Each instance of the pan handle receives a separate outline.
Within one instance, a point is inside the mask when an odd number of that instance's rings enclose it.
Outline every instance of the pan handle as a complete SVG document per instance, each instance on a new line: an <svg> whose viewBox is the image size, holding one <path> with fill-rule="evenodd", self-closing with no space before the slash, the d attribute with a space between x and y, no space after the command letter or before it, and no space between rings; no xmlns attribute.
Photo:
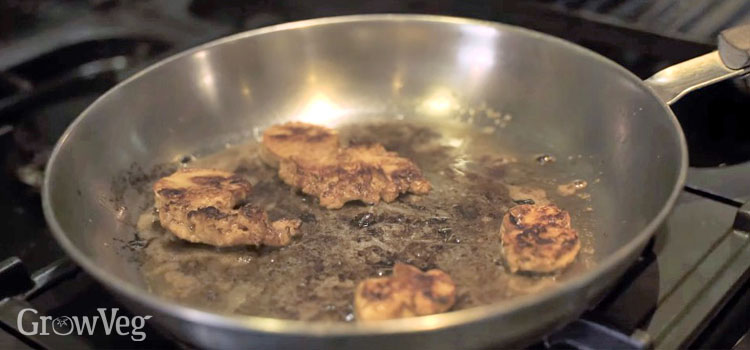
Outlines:
<svg viewBox="0 0 750 350"><path fill-rule="evenodd" d="M718 40L718 50L669 67L658 72L645 81L666 104L672 104L691 91L728 79L738 77L750 73L750 24L747 24L725 30L720 33Z"/></svg>

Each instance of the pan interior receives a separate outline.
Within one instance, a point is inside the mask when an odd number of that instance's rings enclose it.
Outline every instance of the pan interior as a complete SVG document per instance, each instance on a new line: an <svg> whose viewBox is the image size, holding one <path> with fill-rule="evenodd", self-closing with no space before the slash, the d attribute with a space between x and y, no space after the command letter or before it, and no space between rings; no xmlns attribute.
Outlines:
<svg viewBox="0 0 750 350"><path fill-rule="evenodd" d="M185 166L222 169L244 175L254 186L250 202L266 210L272 219L297 218L303 220L302 237L284 248L218 248L181 241L163 229L154 210L149 207L139 220L138 237L141 269L152 291L164 297L214 311L306 320L345 321L353 319L352 306L354 288L358 282L371 277L389 275L395 261L407 262L424 270L438 268L448 273L458 286L456 310L487 304L542 290L587 270L594 264L593 233L602 231L594 226L596 215L583 181L597 182L591 168L577 166L589 162L577 157L554 162L551 155L520 154L503 146L494 134L503 128L497 125L481 128L462 122L446 121L437 126L415 121L384 120L379 122L363 122L339 126L343 139L353 143L381 142L386 148L417 162L434 189L426 196L402 195L398 201L371 206L352 202L338 210L328 210L317 205L315 198L294 192L276 176L276 171L262 162L257 141L229 148L190 162ZM538 276L507 273L500 247L500 224L507 209L515 205L514 200L544 204L552 202L570 211L584 248L575 263L561 274ZM503 127L513 118L500 116Z"/></svg>
<svg viewBox="0 0 750 350"><path fill-rule="evenodd" d="M261 34L236 37L174 58L115 88L87 110L61 142L47 171L47 199L69 250L76 258L93 261L104 274L148 290L141 268L149 261L143 258L143 247L159 247L146 236L137 236L139 219L152 203L149 185L159 176L174 170L185 156L210 154L228 145L247 145L233 149L252 157L252 142L266 126L288 120L300 120L341 128L353 137L371 138L414 158L440 186L440 170L484 174L493 179L477 181L484 199L446 200L439 209L431 198L402 197L397 203L373 207L351 204L339 211L322 212L312 200L286 191L287 200L269 204L273 215L298 215L308 222L328 222L303 238L326 241L333 231L361 236L378 235L378 225L399 227L398 216L366 228L351 224L359 214L428 208L420 217L420 230L431 242L461 254L474 254L471 247L492 243L472 240L471 230L489 233L511 201L505 185L517 182L544 188L553 200L573 213L574 224L583 231L588 251L571 271L580 273L629 243L659 212L670 197L680 173L681 155L679 132L665 107L634 77L613 64L578 48L534 33L505 27L458 22L377 20L335 22L309 26L294 26ZM220 254L207 247L176 247L206 254L220 269L223 259L237 260L228 269L249 265L248 270L267 252L244 249ZM247 161L242 170L256 182L260 196L276 197L273 173ZM468 159L442 152L420 154L415 138L437 133L436 144L455 150L467 145ZM586 196L555 197L556 186L578 179L587 180ZM419 267L449 267L448 261L431 260L421 248L405 251ZM387 272L387 262L370 247L360 258L378 260L360 273ZM320 314L316 309L314 319L347 319L346 305L335 304ZM516 158L517 162L496 167L481 165L483 154L493 159ZM359 276L337 276L341 266L323 264L323 270L331 279L348 280ZM484 266L474 277L481 280L502 272L503 266ZM495 301L496 294L461 301L467 307ZM542 167L533 161L539 154L549 154L557 160ZM358 246L337 247L334 239L325 254L338 254ZM250 312L290 318L302 316L264 310ZM289 278L288 288L297 288L307 281ZM507 293L510 281L494 293ZM185 268L204 269L186 262ZM192 163L209 162L210 156ZM451 219L462 224L451 228Z"/></svg>

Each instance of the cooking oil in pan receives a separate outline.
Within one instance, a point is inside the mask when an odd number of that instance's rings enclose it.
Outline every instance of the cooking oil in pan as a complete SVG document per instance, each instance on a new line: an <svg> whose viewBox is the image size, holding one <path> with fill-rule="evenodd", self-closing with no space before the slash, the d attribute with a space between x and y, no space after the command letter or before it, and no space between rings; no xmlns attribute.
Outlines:
<svg viewBox="0 0 750 350"><path fill-rule="evenodd" d="M433 126L411 122L397 121L343 126L338 129L347 142L378 142L419 164L434 189L426 196L402 195L397 201L370 206L352 201L339 210L328 210L318 206L315 199L294 191L280 181L274 170L262 163L258 156L258 143L253 142L190 161L186 166L215 168L234 171L247 177L254 187L251 202L266 209L271 218L300 218L302 235L288 246L280 248L254 247L218 248L181 241L162 229L153 210L145 212L139 220L140 237L149 242L140 252L141 270L152 292L177 301L213 311L290 319L330 321L352 321L352 297L356 284L365 278L388 275L395 261L407 262L422 269L439 268L450 274L457 286L457 302L453 310L483 305L546 289L573 275L590 268L593 263L592 234L595 230L589 203L584 196L571 196L558 190L561 165L556 167L553 156L545 156L541 163L538 154L516 154L498 147L496 136L465 124ZM575 263L559 275L543 276L513 275L505 268L501 254L499 229L503 215L513 204L552 202L569 211L582 240L582 249ZM580 181L571 186L580 193L586 190Z"/></svg>

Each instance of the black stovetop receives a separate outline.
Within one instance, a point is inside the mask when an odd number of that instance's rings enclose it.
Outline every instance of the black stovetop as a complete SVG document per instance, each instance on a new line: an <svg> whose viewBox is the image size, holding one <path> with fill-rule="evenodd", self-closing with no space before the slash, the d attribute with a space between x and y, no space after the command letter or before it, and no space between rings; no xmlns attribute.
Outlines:
<svg viewBox="0 0 750 350"><path fill-rule="evenodd" d="M58 1L31 0L27 2L0 2L0 166L0 219L4 224L4 236L0 244L0 262L5 259L0 279L0 348L63 348L70 347L143 348L188 347L158 329L146 328L147 341L137 343L124 336L96 334L88 337L22 336L15 330L18 310L30 305L45 315L94 315L97 307L124 307L88 275L67 260L46 227L40 209L39 182L50 148L70 121L91 101L123 78L166 55L230 33L276 23L321 16L376 12L405 12L432 13L480 18L525 26L577 42L615 60L643 78L670 64L710 51L715 31L750 16L750 8L737 1L701 1L702 12L672 13L684 8L673 0L645 1L452 1L327 1L323 2L230 0L217 2L203 0L149 1L68 0ZM534 348L555 347L600 348L653 346L659 348L732 348L750 327L744 311L750 309L750 238L750 185L750 120L743 114L750 109L750 95L747 80L721 83L688 96L673 107L684 128L691 152L688 182L675 209L639 260L609 295L568 328L554 332Z"/></svg>

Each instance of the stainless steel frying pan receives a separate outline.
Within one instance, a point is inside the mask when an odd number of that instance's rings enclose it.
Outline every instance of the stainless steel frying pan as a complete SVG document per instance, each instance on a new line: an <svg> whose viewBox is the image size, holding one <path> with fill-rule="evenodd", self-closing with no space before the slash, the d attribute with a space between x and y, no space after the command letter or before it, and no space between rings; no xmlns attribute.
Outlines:
<svg viewBox="0 0 750 350"><path fill-rule="evenodd" d="M451 349L499 344L513 344L539 336L575 318L625 272L669 212L683 184L687 166L687 149L680 126L667 105L700 86L749 73L750 27L745 26L721 33L719 51L673 66L644 81L609 60L573 44L529 30L494 23L455 18L414 15L370 15L320 19L280 25L242 33L204 45L162 61L113 88L84 111L60 139L47 166L43 196L44 212L57 240L79 265L141 312L158 315L153 319L185 341L205 347L396 348ZM113 180L127 171L135 174L200 149L251 138L254 130L295 117L323 93L339 109L326 109L321 124L368 121L378 115L400 113L408 118L419 112L408 108L430 97L437 90L448 90L466 105L482 103L515 115L512 126L497 136L531 148L573 155L596 155L602 181L591 194L603 214L601 221L609 230L595 240L597 267L562 283L558 288L496 304L437 315L372 323L319 323L216 314L181 305L152 295L146 288L134 262L111 242L131 238L141 198L149 193L121 192L113 201Z"/></svg>

